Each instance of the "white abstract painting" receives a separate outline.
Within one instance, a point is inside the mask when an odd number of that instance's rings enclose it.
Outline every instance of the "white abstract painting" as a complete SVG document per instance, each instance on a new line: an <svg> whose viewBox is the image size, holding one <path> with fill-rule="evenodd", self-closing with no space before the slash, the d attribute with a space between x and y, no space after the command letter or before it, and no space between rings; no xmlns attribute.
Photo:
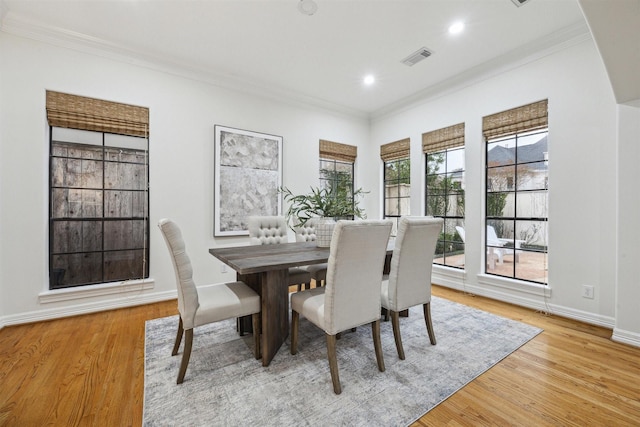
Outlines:
<svg viewBox="0 0 640 427"><path fill-rule="evenodd" d="M278 190L281 186L282 168L282 137L231 128L215 125L215 208L214 217L215 227L214 236L248 235L246 218L253 215L281 215L281 198Z"/></svg>

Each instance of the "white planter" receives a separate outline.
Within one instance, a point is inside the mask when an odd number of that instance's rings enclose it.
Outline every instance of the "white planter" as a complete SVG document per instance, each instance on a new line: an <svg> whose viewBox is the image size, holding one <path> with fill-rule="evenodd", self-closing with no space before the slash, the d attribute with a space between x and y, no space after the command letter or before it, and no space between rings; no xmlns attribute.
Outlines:
<svg viewBox="0 0 640 427"><path fill-rule="evenodd" d="M333 233L336 223L333 219L329 218L320 218L316 224L316 243L318 247L329 247Z"/></svg>

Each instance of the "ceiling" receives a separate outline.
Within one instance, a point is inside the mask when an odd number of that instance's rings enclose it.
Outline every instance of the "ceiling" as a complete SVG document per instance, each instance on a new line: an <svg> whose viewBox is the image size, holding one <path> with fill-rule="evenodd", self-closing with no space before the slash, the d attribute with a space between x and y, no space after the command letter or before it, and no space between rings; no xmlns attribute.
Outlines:
<svg viewBox="0 0 640 427"><path fill-rule="evenodd" d="M369 117L386 112L474 76L482 76L569 40L588 33L587 24L577 0L532 0L519 7L509 0L316 0L318 11L311 16L300 13L296 0L1 0L2 10L1 30L21 34L47 34L48 40L71 40L102 51L142 59L203 76L217 84L314 104ZM433 55L409 68L400 61L421 47L427 47ZM448 27L455 21L464 21L466 30L455 36L448 33ZM377 81L371 86L363 85L365 74L373 74Z"/></svg>

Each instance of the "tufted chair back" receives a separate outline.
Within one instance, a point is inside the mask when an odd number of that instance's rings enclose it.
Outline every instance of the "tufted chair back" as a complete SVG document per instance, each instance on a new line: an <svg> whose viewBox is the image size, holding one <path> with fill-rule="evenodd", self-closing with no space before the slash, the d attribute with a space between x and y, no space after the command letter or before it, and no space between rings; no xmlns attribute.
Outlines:
<svg viewBox="0 0 640 427"><path fill-rule="evenodd" d="M297 224L299 225L294 226L296 241L299 242L316 241L316 230L317 218L311 218L303 225Z"/></svg>
<svg viewBox="0 0 640 427"><path fill-rule="evenodd" d="M174 222L168 219L161 219L158 225L161 231L171 255L176 277L178 301L178 308L186 330L195 327L195 318L199 305L198 293L193 278L193 271L189 256L186 252L185 245L180 229Z"/></svg>
<svg viewBox="0 0 640 427"><path fill-rule="evenodd" d="M266 245L273 244L288 243L287 226L285 218L281 216L249 216L247 220L250 240L250 245Z"/></svg>

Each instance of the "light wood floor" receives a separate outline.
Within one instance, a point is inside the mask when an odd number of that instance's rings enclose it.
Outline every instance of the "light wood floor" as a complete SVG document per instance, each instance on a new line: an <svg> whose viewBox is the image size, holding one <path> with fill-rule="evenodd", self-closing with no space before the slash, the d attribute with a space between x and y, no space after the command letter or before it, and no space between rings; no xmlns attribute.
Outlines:
<svg viewBox="0 0 640 427"><path fill-rule="evenodd" d="M432 294L541 327L545 331L421 418L414 426L640 426L640 349L612 342L609 338L611 331L569 320L537 313L531 310L434 286ZM7 327L0 331L0 426L23 426L56 425L63 426L138 426L142 422L144 321L177 313L175 301L166 302L26 325Z"/></svg>

